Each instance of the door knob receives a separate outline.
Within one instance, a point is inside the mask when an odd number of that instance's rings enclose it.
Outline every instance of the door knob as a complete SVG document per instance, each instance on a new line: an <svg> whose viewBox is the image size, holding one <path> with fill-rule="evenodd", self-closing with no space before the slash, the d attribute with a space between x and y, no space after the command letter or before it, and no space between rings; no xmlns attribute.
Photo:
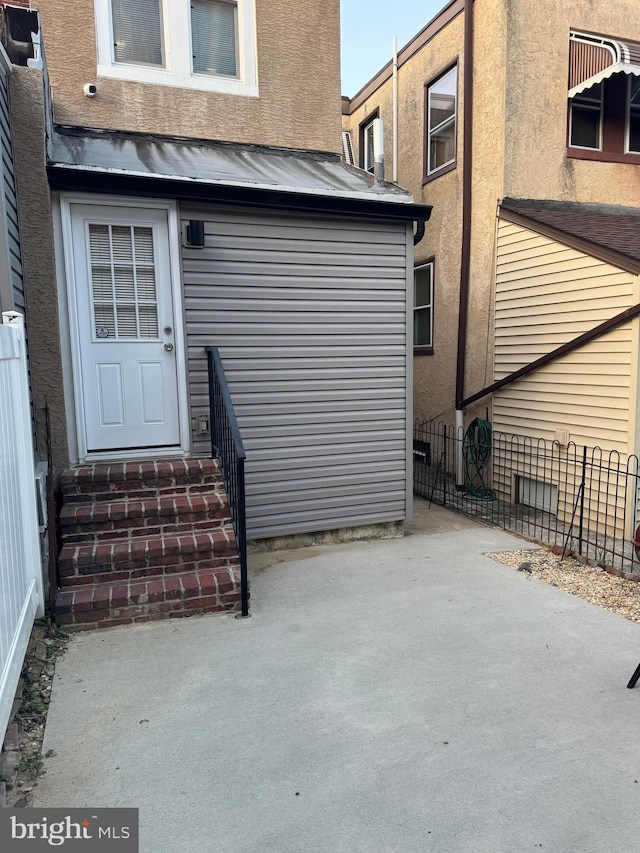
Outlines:
<svg viewBox="0 0 640 853"><path fill-rule="evenodd" d="M171 334L172 332L172 327L168 325L164 327L164 332L167 334Z"/></svg>
<svg viewBox="0 0 640 853"><path fill-rule="evenodd" d="M169 352L173 351L174 347L175 346L171 343L165 343L164 345L164 349L168 352Z"/></svg>

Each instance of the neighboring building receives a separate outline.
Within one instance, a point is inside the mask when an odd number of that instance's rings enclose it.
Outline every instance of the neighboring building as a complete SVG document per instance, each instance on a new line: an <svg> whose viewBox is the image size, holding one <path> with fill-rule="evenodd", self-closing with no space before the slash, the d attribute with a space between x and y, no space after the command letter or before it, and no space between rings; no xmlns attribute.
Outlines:
<svg viewBox="0 0 640 853"><path fill-rule="evenodd" d="M531 0L454 0L397 54L397 162L393 163L393 62L389 63L351 99L343 98L343 129L349 132L356 162L366 169L369 122L378 115L385 121L385 161L416 199L433 204L433 215L425 238L416 249L416 308L414 362L416 417L452 419L457 404L465 409L465 423L488 410L495 429L552 440L557 436L630 453L639 451L636 417L639 323L637 316L605 332L587 346L554 359L552 364L491 394L481 393L492 384L639 302L636 225L640 192L640 31L636 0L617 0L607 4L576 1L545 5ZM622 226L634 236L624 245L615 237Z"/></svg>
<svg viewBox="0 0 640 853"><path fill-rule="evenodd" d="M411 512L412 361L407 331L411 313L414 220L428 220L430 207L414 204L406 191L345 165L340 159L339 2L260 0L170 2L166 0L36 0L51 92L38 71L20 67L15 92L21 130L36 138L21 164L21 181L43 195L27 214L41 219L25 249L27 257L39 259L27 296L43 327L35 346L34 384L37 405L50 401L57 468L87 462L209 455L206 345L219 345L247 452L248 536L256 538L374 525L397 527Z"/></svg>

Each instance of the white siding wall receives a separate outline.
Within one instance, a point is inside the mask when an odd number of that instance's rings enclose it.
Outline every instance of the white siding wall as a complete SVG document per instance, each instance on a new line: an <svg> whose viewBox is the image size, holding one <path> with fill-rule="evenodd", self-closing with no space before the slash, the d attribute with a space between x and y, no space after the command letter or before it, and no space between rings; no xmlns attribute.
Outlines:
<svg viewBox="0 0 640 853"><path fill-rule="evenodd" d="M635 319L497 392L493 404L493 431L530 437L533 456L508 451L494 455L494 487L504 496L513 498L523 478L537 481L539 490L553 489L559 518L569 521L574 508L580 474L575 458L582 459L582 446L603 448L602 460L606 460L610 450L619 453L623 461L634 449L638 343L638 323ZM632 274L517 225L500 220L498 234L495 321L495 377L499 379L618 314L637 302L637 279ZM624 497L626 482L614 478L607 492L589 502L586 511L589 522L608 534L626 535ZM570 441L578 445L567 452L556 447L546 460L536 440L545 438L549 455L557 429L568 431ZM604 504L608 506L605 523Z"/></svg>
<svg viewBox="0 0 640 853"><path fill-rule="evenodd" d="M407 230L404 224L323 218L271 212L196 206L182 209L181 218L205 220L206 248L183 250L183 270L192 418L208 409L205 345L219 345L247 452L247 508L249 537L257 538L405 519L407 496L407 263ZM193 435L195 453L210 453L209 436Z"/></svg>
<svg viewBox="0 0 640 853"><path fill-rule="evenodd" d="M501 220L498 235L496 297L495 378L499 379L596 326L634 304L636 280L634 275L514 224ZM500 391L494 397L494 429L553 440L556 428L568 429L572 441L626 453L633 452L630 442L633 426L637 348L637 321L631 321Z"/></svg>

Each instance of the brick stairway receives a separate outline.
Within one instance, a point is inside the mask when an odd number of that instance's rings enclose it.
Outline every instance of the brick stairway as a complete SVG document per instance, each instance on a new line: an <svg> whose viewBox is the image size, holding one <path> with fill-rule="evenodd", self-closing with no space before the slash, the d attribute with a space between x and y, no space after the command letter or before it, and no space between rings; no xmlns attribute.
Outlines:
<svg viewBox="0 0 640 853"><path fill-rule="evenodd" d="M55 604L55 621L70 631L143 622L159 619L238 609L240 598L240 575L239 560L223 484L216 462L210 459L180 459L138 463L94 464L72 468L61 475L63 502L60 518L62 546L58 561L60 587Z"/></svg>

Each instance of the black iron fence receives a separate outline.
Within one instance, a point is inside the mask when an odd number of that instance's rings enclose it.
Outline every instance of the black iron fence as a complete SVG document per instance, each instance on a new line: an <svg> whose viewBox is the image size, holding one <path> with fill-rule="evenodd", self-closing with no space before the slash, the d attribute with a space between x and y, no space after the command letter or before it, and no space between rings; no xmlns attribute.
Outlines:
<svg viewBox="0 0 640 853"><path fill-rule="evenodd" d="M241 571L241 614L244 618L249 615L249 601L247 557L245 489L245 452L219 351L217 347L207 347L211 439L212 447L212 457L218 459L226 490L232 522L239 554Z"/></svg>
<svg viewBox="0 0 640 853"><path fill-rule="evenodd" d="M477 419L466 430L430 421L416 422L414 428L414 491L429 500L465 513L485 522L545 544L561 546L564 552L583 556L597 564L632 574L640 574L640 543L636 531L640 522L640 467L638 458L599 448L492 432L490 424Z"/></svg>

